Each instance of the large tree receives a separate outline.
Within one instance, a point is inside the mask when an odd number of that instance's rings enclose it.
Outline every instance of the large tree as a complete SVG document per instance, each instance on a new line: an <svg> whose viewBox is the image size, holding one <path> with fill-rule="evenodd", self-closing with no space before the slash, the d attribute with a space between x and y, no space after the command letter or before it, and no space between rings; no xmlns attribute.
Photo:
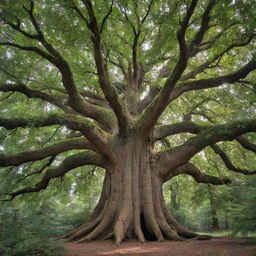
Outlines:
<svg viewBox="0 0 256 256"><path fill-rule="evenodd" d="M256 172L237 167L224 149L233 140L238 141L235 147L256 153L256 145L252 143L256 129L255 106L255 27L256 7L252 0L243 1L229 0L178 0L174 1L164 0L94 0L1 0L1 33L0 40L1 62L0 70L1 112L0 122L2 138L0 161L1 170L16 172L26 177L38 175L38 180L33 186L25 179L17 188L7 192L7 200L11 200L20 195L46 189L53 179L63 176L76 168L88 165L98 166L106 170L100 198L88 222L65 236L71 240L81 241L113 237L118 245L123 239L135 236L138 240L155 239L159 241L166 239L177 240L195 237L198 235L181 226L169 213L164 202L162 187L165 182L180 174L190 175L199 183L219 185L229 183L230 179L223 174L212 176L199 170L192 158L198 154L203 156L205 148L210 148L231 171L249 175ZM51 134L51 138L42 147L42 134ZM30 167L39 162L45 163L32 172ZM35 145L26 147L28 140Z"/></svg>

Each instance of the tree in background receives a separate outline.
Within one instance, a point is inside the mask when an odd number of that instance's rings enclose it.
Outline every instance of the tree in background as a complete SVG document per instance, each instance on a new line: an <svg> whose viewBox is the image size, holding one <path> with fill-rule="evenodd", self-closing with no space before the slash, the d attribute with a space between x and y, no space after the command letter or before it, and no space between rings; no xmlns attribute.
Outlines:
<svg viewBox="0 0 256 256"><path fill-rule="evenodd" d="M192 158L197 155L204 157L204 151L210 147L230 171L252 176L256 172L237 167L224 149L226 144L233 140L245 150L256 152L254 141L256 128L255 109L255 22L256 12L252 1L224 1L208 0L176 1L152 0L130 1L116 0L110 1L70 0L32 1L7 0L2 3L0 48L1 54L1 115L0 122L2 138L0 164L4 172L10 172L21 178L17 188L11 180L5 194L9 200L26 193L37 192L47 188L53 179L61 177L78 167L93 165L106 170L100 198L88 222L65 235L68 239L82 241L115 237L116 244L120 244L123 239L135 236L142 242L150 237L160 241L165 239L175 240L196 237L197 234L181 226L167 210L163 197L162 187L165 182L180 174L190 175L199 183L219 185L230 183L230 179L221 173L216 177L200 170ZM49 139L43 142L46 135Z"/></svg>
<svg viewBox="0 0 256 256"><path fill-rule="evenodd" d="M214 194L214 191L209 185L208 190L209 198L211 211L212 225L213 230L218 231L216 230L220 230L220 227L219 220L217 212L216 201Z"/></svg>

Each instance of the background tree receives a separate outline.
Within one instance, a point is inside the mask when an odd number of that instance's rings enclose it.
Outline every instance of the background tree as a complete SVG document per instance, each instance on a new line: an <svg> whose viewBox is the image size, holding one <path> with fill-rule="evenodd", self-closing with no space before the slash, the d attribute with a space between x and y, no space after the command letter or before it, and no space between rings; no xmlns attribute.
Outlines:
<svg viewBox="0 0 256 256"><path fill-rule="evenodd" d="M197 154L204 156L206 150L211 150L226 167L234 172L251 175L256 172L236 166L225 150L228 141L236 140L238 146L255 153L255 133L256 129L255 108L255 86L254 81L256 65L255 54L255 9L252 1L182 1L121 1L60 0L44 1L19 1L9 0L2 3L1 20L1 78L0 89L2 93L0 122L2 137L0 164L3 170L21 178L18 188L10 185L5 191L8 201L22 194L39 191L47 188L53 179L63 176L74 169L82 166L93 165L106 170L100 198L88 222L67 234L66 239L83 241L100 238L114 237L118 245L124 238L136 236L141 242L150 237L162 242L163 238L177 240L198 236L181 226L170 214L165 206L162 189L163 184L177 175L184 174L192 176L197 182L218 185L229 183L230 179L221 173L217 177L200 171L195 162Z"/></svg>

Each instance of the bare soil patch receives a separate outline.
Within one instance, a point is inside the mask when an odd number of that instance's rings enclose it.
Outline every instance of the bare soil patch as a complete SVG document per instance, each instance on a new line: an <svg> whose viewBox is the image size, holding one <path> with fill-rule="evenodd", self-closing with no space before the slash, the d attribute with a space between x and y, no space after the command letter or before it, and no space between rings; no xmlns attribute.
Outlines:
<svg viewBox="0 0 256 256"><path fill-rule="evenodd" d="M183 242L167 241L159 243L157 242L153 242L141 243L135 240L125 241L119 246L115 245L112 241L98 241L79 243L74 242L65 244L65 252L62 256L109 256L113 255L130 256L147 256L151 255L158 256L256 256L256 245L251 239L231 238L216 238L205 241L195 241Z"/></svg>

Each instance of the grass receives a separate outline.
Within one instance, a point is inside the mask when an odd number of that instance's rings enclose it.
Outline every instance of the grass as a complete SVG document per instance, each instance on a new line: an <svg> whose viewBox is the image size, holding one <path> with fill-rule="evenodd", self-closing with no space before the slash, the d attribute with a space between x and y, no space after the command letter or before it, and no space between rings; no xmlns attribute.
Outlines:
<svg viewBox="0 0 256 256"><path fill-rule="evenodd" d="M198 232L199 234L204 235L209 235L215 237L239 237L244 238L242 237L251 238L255 238L256 240L256 232L245 235L239 233L234 235L231 230L222 230L220 231L204 232Z"/></svg>
<svg viewBox="0 0 256 256"><path fill-rule="evenodd" d="M197 232L201 235L209 235L215 237L219 237L228 236L226 237L232 236L232 232L229 230L223 230L219 231L205 232Z"/></svg>

